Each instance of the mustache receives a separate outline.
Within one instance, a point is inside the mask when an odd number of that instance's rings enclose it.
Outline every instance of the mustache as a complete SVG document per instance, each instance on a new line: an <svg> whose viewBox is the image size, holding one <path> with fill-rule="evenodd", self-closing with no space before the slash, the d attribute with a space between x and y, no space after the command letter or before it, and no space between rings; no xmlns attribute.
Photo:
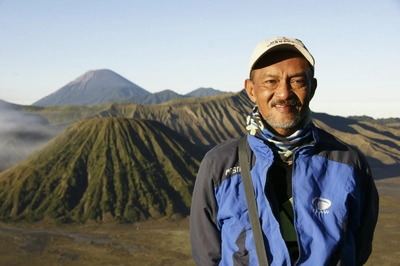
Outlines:
<svg viewBox="0 0 400 266"><path fill-rule="evenodd" d="M292 99L290 100L275 100L271 101L270 105L271 107L275 107L277 105L285 105L295 107L301 107L302 105L300 101L296 99Z"/></svg>

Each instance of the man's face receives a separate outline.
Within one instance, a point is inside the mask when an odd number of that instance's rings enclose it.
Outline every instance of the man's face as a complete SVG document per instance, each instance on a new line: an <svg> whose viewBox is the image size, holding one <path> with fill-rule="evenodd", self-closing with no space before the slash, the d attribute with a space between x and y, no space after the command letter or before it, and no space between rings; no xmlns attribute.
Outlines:
<svg viewBox="0 0 400 266"><path fill-rule="evenodd" d="M274 132L284 136L289 136L299 129L300 127L316 88L316 79L313 78L313 73L307 60L299 54L291 51L282 51L269 54L258 61L253 69L252 78L245 81L245 87L250 99L259 106L259 111L263 118Z"/></svg>

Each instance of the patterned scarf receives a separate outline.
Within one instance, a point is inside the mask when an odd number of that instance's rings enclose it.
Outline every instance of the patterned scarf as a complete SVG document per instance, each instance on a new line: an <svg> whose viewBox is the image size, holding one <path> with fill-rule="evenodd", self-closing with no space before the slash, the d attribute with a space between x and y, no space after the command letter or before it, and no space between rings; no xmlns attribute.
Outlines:
<svg viewBox="0 0 400 266"><path fill-rule="evenodd" d="M302 127L291 135L287 137L276 136L266 128L259 112L257 104L253 109L251 113L247 118L247 124L246 128L250 135L252 135L258 138L271 143L273 145L270 145L280 156L283 161L290 165L292 162L292 157L294 152L301 146L310 141L311 133L311 124L312 120L311 116L311 112L312 111L308 110L305 116Z"/></svg>

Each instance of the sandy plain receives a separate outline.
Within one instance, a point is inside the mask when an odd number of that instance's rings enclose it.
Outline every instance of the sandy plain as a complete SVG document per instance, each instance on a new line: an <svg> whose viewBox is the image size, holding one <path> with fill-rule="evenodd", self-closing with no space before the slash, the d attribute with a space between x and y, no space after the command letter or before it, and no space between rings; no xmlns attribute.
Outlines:
<svg viewBox="0 0 400 266"><path fill-rule="evenodd" d="M37 223L0 224L0 265L97 265L138 265L142 266L171 265L195 265L191 257L189 238L189 229L188 218L172 220L164 219L132 224L100 224L96 223L57 225L44 221ZM400 177L389 177L375 181L380 193L380 214L375 234L372 254L366 265L376 265L385 266L400 265Z"/></svg>

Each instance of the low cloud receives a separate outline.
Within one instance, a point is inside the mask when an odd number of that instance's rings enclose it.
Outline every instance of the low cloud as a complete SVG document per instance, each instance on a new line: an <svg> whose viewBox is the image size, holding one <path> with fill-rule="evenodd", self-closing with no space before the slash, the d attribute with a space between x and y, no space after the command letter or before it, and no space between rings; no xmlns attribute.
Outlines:
<svg viewBox="0 0 400 266"><path fill-rule="evenodd" d="M14 165L25 158L46 142L56 135L59 131L57 128L49 124L46 118L39 115L27 113L21 110L16 106L0 100L0 172Z"/></svg>

